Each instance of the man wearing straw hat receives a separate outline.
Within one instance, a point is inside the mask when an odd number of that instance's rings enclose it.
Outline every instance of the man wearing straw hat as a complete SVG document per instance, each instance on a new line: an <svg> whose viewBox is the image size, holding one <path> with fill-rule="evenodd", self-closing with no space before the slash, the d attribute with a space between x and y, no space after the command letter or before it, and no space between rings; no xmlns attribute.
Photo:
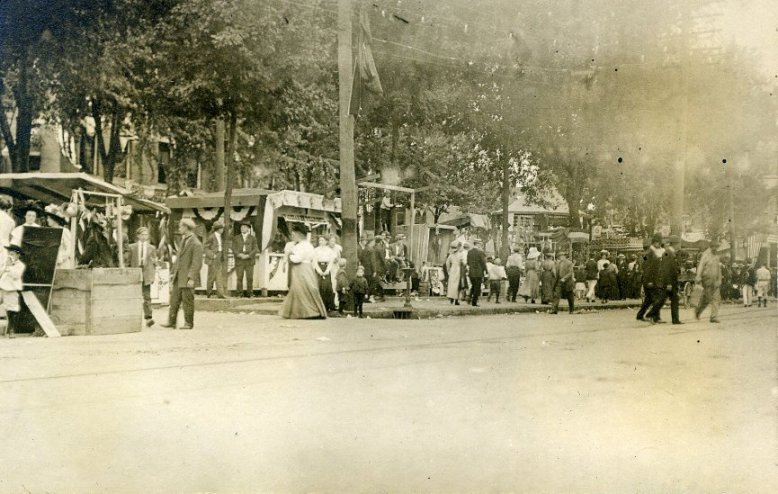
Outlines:
<svg viewBox="0 0 778 494"><path fill-rule="evenodd" d="M136 268L140 268L142 272L142 292L144 319L147 327L153 326L154 322L152 317L151 298L151 285L155 279L157 262L156 249L149 243L149 230L145 227L141 227L136 230L136 237L137 241L129 246L129 267Z"/></svg>

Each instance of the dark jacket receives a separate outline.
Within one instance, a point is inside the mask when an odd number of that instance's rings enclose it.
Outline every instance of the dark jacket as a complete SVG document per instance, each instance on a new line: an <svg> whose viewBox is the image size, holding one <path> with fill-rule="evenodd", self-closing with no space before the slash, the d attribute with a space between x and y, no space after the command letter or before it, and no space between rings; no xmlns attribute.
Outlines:
<svg viewBox="0 0 778 494"><path fill-rule="evenodd" d="M368 280L364 277L355 277L352 281L350 285L350 291L354 294L366 294L368 289Z"/></svg>
<svg viewBox="0 0 778 494"><path fill-rule="evenodd" d="M385 258L385 246L383 242L376 242L372 250L371 248L371 253L372 273L366 270L366 274L376 273L380 276L382 276L386 273Z"/></svg>
<svg viewBox="0 0 778 494"><path fill-rule="evenodd" d="M598 280L598 270L596 261L591 259L586 262L585 269L585 280Z"/></svg>
<svg viewBox="0 0 778 494"><path fill-rule="evenodd" d="M349 283L347 274L344 269L340 269L336 276L336 290L340 292L344 290L349 287Z"/></svg>
<svg viewBox="0 0 778 494"><path fill-rule="evenodd" d="M206 239L204 246L205 260L206 264L210 264L219 254L219 244L216 237L217 233L215 232L211 232ZM224 237L221 233L221 246L224 250Z"/></svg>
<svg viewBox="0 0 778 494"><path fill-rule="evenodd" d="M366 275L370 275L374 272L372 258L372 251L368 247L362 248L361 245L358 249L358 258L359 262L364 268Z"/></svg>
<svg viewBox="0 0 778 494"><path fill-rule="evenodd" d="M476 278L483 278L487 270L486 261L486 257L483 251L474 247L468 251L467 256L468 276Z"/></svg>
<svg viewBox="0 0 778 494"><path fill-rule="evenodd" d="M233 237L232 246L232 250L235 256L236 262L243 262L251 264L255 263L256 254L258 253L258 246L256 238L254 235L248 234L245 242L241 233ZM238 257L238 254L247 254L249 257L245 259Z"/></svg>
<svg viewBox="0 0 778 494"><path fill-rule="evenodd" d="M660 267L662 258L656 255L656 251L650 246L643 254L643 285L653 284L655 286L661 286L662 283Z"/></svg>
<svg viewBox="0 0 778 494"><path fill-rule="evenodd" d="M672 286L674 290L677 289L680 268L677 261L677 256L675 252L670 249L666 249L660 264L660 281L659 285L663 287L670 285Z"/></svg>
<svg viewBox="0 0 778 494"><path fill-rule="evenodd" d="M200 286L200 271L202 266L203 256L203 247L197 236L193 234L182 240L181 246L179 247L176 261L172 266L170 276L170 282L173 287L186 288L188 280L193 280L195 287Z"/></svg>

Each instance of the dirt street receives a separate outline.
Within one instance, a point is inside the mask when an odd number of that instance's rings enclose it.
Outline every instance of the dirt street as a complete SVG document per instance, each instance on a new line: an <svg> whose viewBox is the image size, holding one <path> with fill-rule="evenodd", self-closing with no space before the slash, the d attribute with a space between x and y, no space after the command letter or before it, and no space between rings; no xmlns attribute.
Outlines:
<svg viewBox="0 0 778 494"><path fill-rule="evenodd" d="M131 335L0 340L0 458L0 492L100 492L115 493L220 492L629 492L778 493L777 318L775 307L763 309L724 306L721 325L693 321L690 311L683 311L685 326L651 325L635 321L633 311L619 310L573 315L530 314L445 318L411 321L335 319L324 321L284 321L273 316L198 313L194 331L149 330Z"/></svg>

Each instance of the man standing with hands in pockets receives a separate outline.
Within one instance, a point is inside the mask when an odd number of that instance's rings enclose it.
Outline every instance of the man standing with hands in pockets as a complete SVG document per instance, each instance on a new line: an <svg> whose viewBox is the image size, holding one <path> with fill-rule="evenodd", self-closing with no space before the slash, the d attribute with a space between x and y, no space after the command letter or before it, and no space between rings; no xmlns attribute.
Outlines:
<svg viewBox="0 0 778 494"><path fill-rule="evenodd" d="M152 317L151 300L151 285L155 279L157 259L156 250L149 242L149 230L145 227L141 227L136 230L136 234L137 242L130 245L129 266L135 268L141 268L142 272L142 292L144 317L147 327L153 326L154 322Z"/></svg>
<svg viewBox="0 0 778 494"><path fill-rule="evenodd" d="M171 268L170 280L171 292L169 313L167 325L162 323L162 327L175 329L179 308L183 304L185 323L180 329L192 329L194 322L194 288L200 284L200 273L203 257L203 246L194 234L195 224L191 219L182 219L179 224L179 231L182 236L181 242L176 259Z"/></svg>

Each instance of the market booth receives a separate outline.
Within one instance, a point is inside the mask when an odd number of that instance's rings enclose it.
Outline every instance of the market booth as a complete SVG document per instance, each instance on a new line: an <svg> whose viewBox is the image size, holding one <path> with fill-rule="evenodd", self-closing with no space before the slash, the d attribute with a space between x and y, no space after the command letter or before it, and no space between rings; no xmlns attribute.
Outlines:
<svg viewBox="0 0 778 494"><path fill-rule="evenodd" d="M336 232L340 227L341 202L339 198L330 198L317 194L293 191L274 191L258 189L235 189L232 194L230 217L233 222L233 231L224 234L238 235L240 222L249 222L257 239L259 250L254 267L254 290L261 290L264 296L269 292L282 292L288 289L288 269L286 257L283 252L287 239L285 235L289 224L295 222L304 223L314 235ZM203 239L207 236L213 223L224 217L224 192L171 197L165 201L171 212L171 229L181 218L190 218L198 225L197 234ZM228 264L227 290L235 290L236 280L233 273L234 259L230 253ZM207 278L207 266L203 265L200 289L204 289Z"/></svg>
<svg viewBox="0 0 778 494"><path fill-rule="evenodd" d="M131 226L152 226L159 223L169 212L164 206L132 195L129 191L83 173L15 173L0 175L0 192L13 197L15 203L26 201L60 206L60 210L68 219L68 229L36 228L35 235L23 235L23 245L27 237L27 256L35 256L40 241L33 238L44 236L50 230L57 234L54 255L60 242L69 243L74 260L69 267L53 269L52 273L32 283L25 279L25 291L33 292L42 306L48 310L49 317L61 335L113 334L140 331L142 327L141 273L139 268L127 268L124 264L124 255ZM42 270L29 270L31 275L40 274ZM32 264L44 259L29 259Z"/></svg>

